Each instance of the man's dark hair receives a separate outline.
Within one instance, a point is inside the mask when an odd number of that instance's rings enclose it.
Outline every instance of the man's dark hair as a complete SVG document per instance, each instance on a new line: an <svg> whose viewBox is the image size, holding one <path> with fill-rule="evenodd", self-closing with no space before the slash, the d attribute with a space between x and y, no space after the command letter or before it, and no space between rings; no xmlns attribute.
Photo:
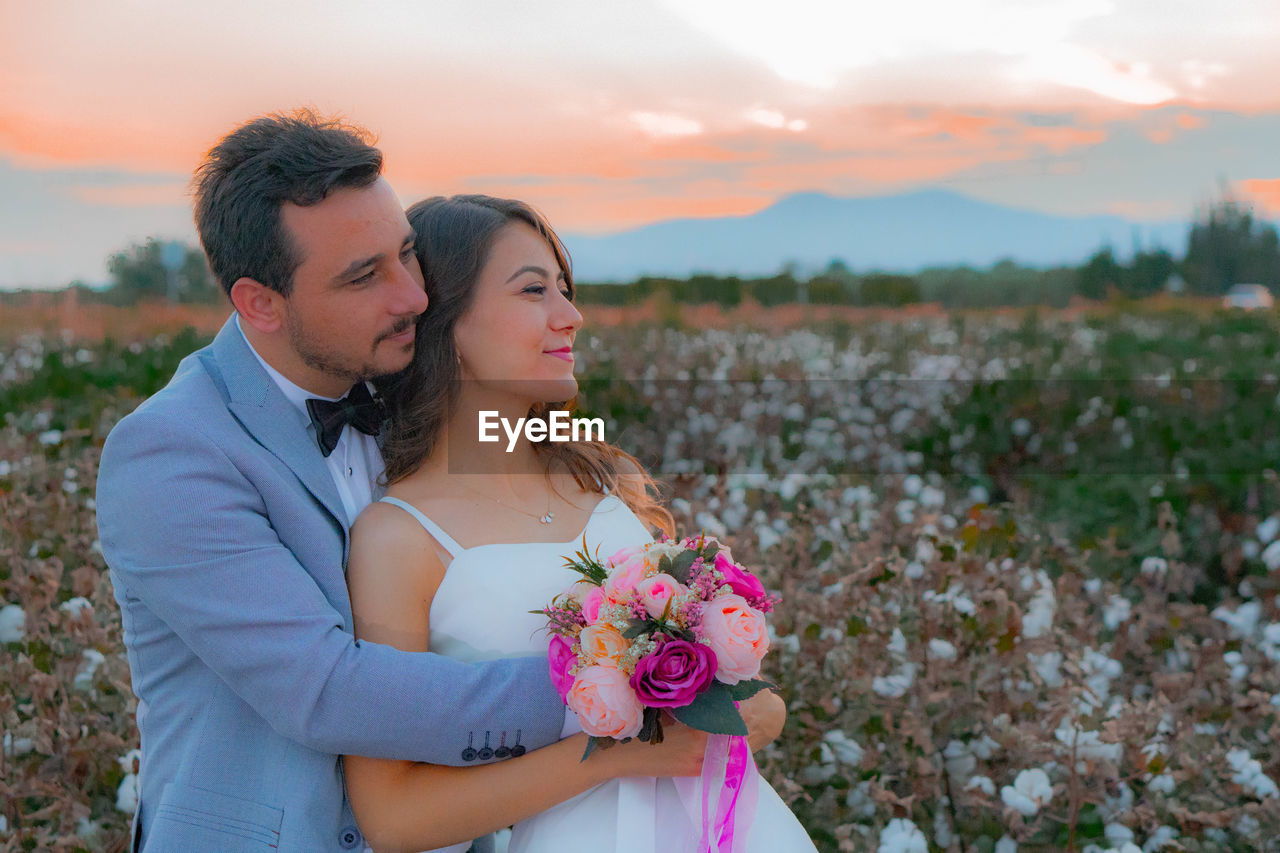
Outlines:
<svg viewBox="0 0 1280 853"><path fill-rule="evenodd" d="M373 183L382 171L382 155L365 129L335 119L323 118L308 109L286 114L274 114L256 118L231 132L209 151L194 177L195 220L200 239L215 277L229 295L233 284L242 277L249 277L286 296L290 293L294 273L302 261L282 222L280 212L285 201L305 207L320 202L337 188L365 187Z"/></svg>

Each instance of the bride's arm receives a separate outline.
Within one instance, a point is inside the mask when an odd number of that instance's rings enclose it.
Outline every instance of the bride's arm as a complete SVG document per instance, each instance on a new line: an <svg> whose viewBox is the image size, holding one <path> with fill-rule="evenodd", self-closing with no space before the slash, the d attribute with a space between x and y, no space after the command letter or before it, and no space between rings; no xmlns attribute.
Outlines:
<svg viewBox="0 0 1280 853"><path fill-rule="evenodd" d="M580 761L587 737L579 734L517 758L486 765L465 768L345 755L344 759L348 795L361 830L375 850L425 850L472 839L539 813L606 780L622 776L699 775L706 735L683 726L671 726L661 747L636 742L594 752L586 761ZM427 651L429 606L445 570L430 538L408 514L395 507L375 504L363 513L354 528L347 575L357 638L412 651ZM448 710L423 708L423 721Z"/></svg>

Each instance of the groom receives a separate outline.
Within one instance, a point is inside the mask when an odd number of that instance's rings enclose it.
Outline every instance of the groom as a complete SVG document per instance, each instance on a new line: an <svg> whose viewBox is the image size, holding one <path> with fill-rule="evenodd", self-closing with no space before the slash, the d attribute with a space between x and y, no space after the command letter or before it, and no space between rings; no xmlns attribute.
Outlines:
<svg viewBox="0 0 1280 853"><path fill-rule="evenodd" d="M116 425L103 448L97 494L100 537L122 617L143 753L134 851L350 851L365 847L343 792L340 753L458 765L485 762L494 752L479 747L505 739L514 756L558 740L567 716L541 659L472 664L355 640L344 573L350 523L370 500L383 466L375 438L381 421L363 380L401 370L414 352L415 317L428 307L409 224L381 172L382 157L359 130L306 113L257 119L232 132L214 147L196 175L196 222L207 256L236 310L211 345L185 358L169 385ZM670 755L644 775L690 772Z"/></svg>

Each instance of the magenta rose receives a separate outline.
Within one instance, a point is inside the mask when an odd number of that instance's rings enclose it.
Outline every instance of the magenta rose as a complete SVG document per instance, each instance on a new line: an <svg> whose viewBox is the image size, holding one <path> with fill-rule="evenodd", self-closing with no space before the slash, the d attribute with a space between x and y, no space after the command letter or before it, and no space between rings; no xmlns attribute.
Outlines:
<svg viewBox="0 0 1280 853"><path fill-rule="evenodd" d="M740 596L748 601L754 601L764 597L766 593L762 584L756 576L744 570L736 564L732 560L724 551L719 551L715 558L714 566L724 577L724 582L731 587L733 593Z"/></svg>
<svg viewBox="0 0 1280 853"><path fill-rule="evenodd" d="M576 661L576 656L573 651L572 641L561 635L554 635L551 639L548 651L548 657L550 676L553 686L564 702L574 680L571 670Z"/></svg>
<svg viewBox="0 0 1280 853"><path fill-rule="evenodd" d="M663 636L656 650L637 661L635 670L630 680L630 684L643 704L650 707L681 707L689 704L713 682L716 673L717 660L715 652L706 645Z"/></svg>

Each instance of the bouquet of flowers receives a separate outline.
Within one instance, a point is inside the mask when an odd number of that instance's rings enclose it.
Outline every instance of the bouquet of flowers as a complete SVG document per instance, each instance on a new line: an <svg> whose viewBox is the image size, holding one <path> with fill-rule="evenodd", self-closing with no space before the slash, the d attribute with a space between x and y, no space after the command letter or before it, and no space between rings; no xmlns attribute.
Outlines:
<svg viewBox="0 0 1280 853"><path fill-rule="evenodd" d="M690 727L718 735L747 735L747 729L734 703L772 685L756 677L769 644L764 614L775 604L757 577L733 561L730 551L712 537L700 536L624 548L603 561L582 549L565 563L582 578L544 609L552 636L548 655L552 681L590 739L584 759L602 739L625 740L634 737L657 744L662 740L661 714L665 711Z"/></svg>

